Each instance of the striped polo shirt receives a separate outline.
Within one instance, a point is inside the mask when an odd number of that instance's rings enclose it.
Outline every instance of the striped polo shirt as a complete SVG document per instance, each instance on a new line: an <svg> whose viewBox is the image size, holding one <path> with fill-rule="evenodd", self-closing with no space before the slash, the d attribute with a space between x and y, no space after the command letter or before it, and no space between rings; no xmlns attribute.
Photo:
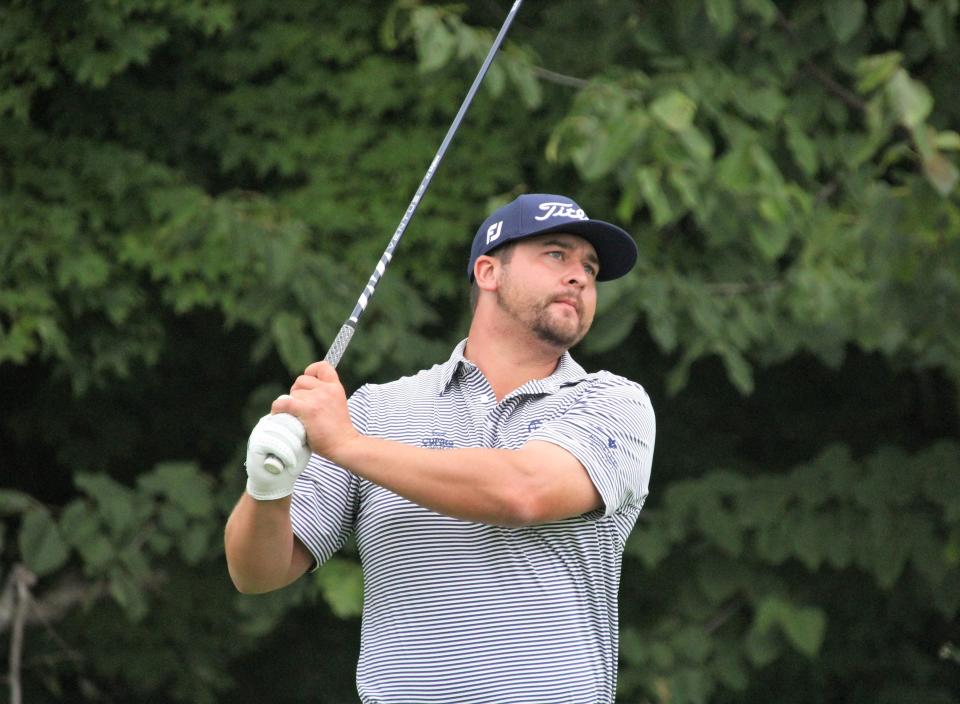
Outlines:
<svg viewBox="0 0 960 704"><path fill-rule="evenodd" d="M595 704L614 700L618 655L618 586L624 545L647 495L656 423L649 398L641 386L609 372L588 373L565 353L551 377L526 383L498 402L483 373L463 356L463 340L447 362L387 384L362 386L349 399L352 421L361 433L440 451L462 447L519 448L529 440L549 441L568 450L583 464L603 500L603 507L582 516L534 526L504 527L456 519L425 509L314 454L295 486L291 511L294 532L320 565L354 534L365 579L357 686L364 704L482 703Z"/></svg>

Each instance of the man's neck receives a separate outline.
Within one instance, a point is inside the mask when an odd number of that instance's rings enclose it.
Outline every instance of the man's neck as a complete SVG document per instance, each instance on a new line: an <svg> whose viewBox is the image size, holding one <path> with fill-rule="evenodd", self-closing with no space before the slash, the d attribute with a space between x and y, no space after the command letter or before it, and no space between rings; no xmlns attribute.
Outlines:
<svg viewBox="0 0 960 704"><path fill-rule="evenodd" d="M527 382L548 377L556 370L560 358L564 351L538 340L532 340L527 336L486 334L476 326L472 326L463 353L464 357L476 365L488 380L498 401Z"/></svg>

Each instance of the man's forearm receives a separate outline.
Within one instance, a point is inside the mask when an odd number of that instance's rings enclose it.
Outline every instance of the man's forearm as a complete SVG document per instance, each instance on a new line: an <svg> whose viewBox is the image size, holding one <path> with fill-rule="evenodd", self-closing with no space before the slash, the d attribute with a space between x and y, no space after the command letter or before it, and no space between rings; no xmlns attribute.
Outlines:
<svg viewBox="0 0 960 704"><path fill-rule="evenodd" d="M433 450L362 435L341 447L334 461L355 474L384 487L426 508L462 519L508 526L525 525L579 514L597 507L601 501L586 473L576 460L562 449L543 442L517 450L494 448L467 448Z"/></svg>
<svg viewBox="0 0 960 704"><path fill-rule="evenodd" d="M237 589L244 593L259 593L269 591L285 586L302 573L294 563L294 541L290 519L290 497L269 501L258 501L245 492L235 507L227 523L225 531L225 550L230 576Z"/></svg>

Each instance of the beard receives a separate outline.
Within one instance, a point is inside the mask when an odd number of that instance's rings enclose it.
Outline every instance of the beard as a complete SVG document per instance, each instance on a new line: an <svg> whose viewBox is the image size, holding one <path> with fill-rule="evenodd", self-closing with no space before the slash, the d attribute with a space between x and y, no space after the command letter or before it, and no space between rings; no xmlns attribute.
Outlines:
<svg viewBox="0 0 960 704"><path fill-rule="evenodd" d="M585 318L580 297L575 294L564 295L577 301L577 317L572 317L561 314L551 306L562 296L557 293L539 300L524 300L514 287L504 282L496 291L497 305L512 318L525 326L541 341L559 349L567 350L575 345L584 337L590 326L590 321Z"/></svg>

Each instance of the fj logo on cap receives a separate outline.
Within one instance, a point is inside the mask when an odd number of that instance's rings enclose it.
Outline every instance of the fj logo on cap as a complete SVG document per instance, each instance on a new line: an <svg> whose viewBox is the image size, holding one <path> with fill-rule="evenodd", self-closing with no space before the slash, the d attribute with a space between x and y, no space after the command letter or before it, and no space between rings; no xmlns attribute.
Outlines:
<svg viewBox="0 0 960 704"><path fill-rule="evenodd" d="M536 221L542 221L552 217L561 217L587 220L588 218L584 211L579 208L575 208L572 203L550 202L544 202L539 205L540 211L546 211L543 215L534 217Z"/></svg>
<svg viewBox="0 0 960 704"><path fill-rule="evenodd" d="M487 229L486 238L486 244L489 244L499 238L501 233L503 221L498 221L492 225Z"/></svg>

